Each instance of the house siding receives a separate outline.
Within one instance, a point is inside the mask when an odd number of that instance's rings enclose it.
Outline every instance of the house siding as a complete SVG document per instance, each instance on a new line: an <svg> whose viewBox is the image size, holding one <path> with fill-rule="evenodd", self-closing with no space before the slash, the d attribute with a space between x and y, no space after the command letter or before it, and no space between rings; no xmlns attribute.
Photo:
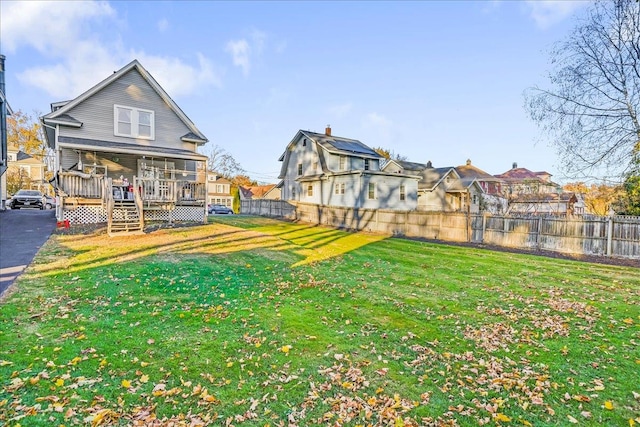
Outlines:
<svg viewBox="0 0 640 427"><path fill-rule="evenodd" d="M180 137L191 131L147 82L135 68L124 75L78 105L70 110L68 114L83 123L82 128L60 127L60 136L110 141L156 147L185 149L195 152L195 144L181 141ZM114 136L114 104L154 111L155 140Z"/></svg>
<svg viewBox="0 0 640 427"><path fill-rule="evenodd" d="M318 174L322 172L319 160L319 156L314 143L308 138L301 136L294 144L292 149L289 153L289 160L283 187L283 198L308 201L313 204L306 195L306 183L300 183L295 180L298 178L307 175L311 175ZM298 163L303 165L302 175L298 175ZM306 138L307 140L306 147L303 143ZM295 190L295 197L292 196L294 188ZM317 169L313 167L317 162ZM314 190L314 199L316 193Z"/></svg>

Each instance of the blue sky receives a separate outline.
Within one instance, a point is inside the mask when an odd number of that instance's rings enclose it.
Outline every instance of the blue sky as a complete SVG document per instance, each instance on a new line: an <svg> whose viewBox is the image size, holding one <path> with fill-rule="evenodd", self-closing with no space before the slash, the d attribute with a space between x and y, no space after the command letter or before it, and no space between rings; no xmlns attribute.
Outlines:
<svg viewBox="0 0 640 427"><path fill-rule="evenodd" d="M138 58L212 143L232 154L255 180L277 183L282 151L299 129L322 132L329 123L335 135L357 139L372 147L383 146L416 162L432 161L435 167L462 165L467 159L491 174L504 173L514 163L535 171L547 170L560 182L564 175L554 151L525 113L523 91L533 85L545 86L551 46L566 36L588 3L573 1L537 1L281 2L164 1L160 2L18 2L0 1L0 52L6 56L7 95L13 110L48 112L50 103L75 97L131 61Z"/></svg>

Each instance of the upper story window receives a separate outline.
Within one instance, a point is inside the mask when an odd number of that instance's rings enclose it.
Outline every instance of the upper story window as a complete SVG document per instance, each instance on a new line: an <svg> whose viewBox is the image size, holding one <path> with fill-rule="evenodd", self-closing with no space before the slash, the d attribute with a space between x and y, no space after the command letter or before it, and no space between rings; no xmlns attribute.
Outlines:
<svg viewBox="0 0 640 427"><path fill-rule="evenodd" d="M346 170L346 156L341 155L339 158L339 170L343 171Z"/></svg>
<svg viewBox="0 0 640 427"><path fill-rule="evenodd" d="M223 193L224 191L224 186L221 184L217 184L216 187L217 187L216 190L217 193Z"/></svg>
<svg viewBox="0 0 640 427"><path fill-rule="evenodd" d="M312 197L313 195L313 185L311 184L310 183L307 187L307 195L308 197Z"/></svg>
<svg viewBox="0 0 640 427"><path fill-rule="evenodd" d="M302 163L299 163L297 167L297 172L298 176L301 176L302 174Z"/></svg>
<svg viewBox="0 0 640 427"><path fill-rule="evenodd" d="M147 139L151 140L155 139L155 128L154 111L135 108L117 105L114 105L114 135L133 138Z"/></svg>
<svg viewBox="0 0 640 427"><path fill-rule="evenodd" d="M368 186L368 199L372 200L376 198L375 183L369 183Z"/></svg>
<svg viewBox="0 0 640 427"><path fill-rule="evenodd" d="M404 201L406 198L406 190L405 185L400 185L399 191L400 189L400 194L399 196L401 201Z"/></svg>
<svg viewBox="0 0 640 427"><path fill-rule="evenodd" d="M370 168L370 160L368 159L364 159L364 170L369 170Z"/></svg>

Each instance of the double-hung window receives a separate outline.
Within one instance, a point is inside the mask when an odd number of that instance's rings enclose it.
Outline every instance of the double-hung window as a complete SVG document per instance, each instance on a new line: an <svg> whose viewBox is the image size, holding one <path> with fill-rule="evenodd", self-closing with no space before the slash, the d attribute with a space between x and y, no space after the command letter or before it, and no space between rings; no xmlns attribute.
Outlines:
<svg viewBox="0 0 640 427"><path fill-rule="evenodd" d="M307 195L308 197L312 197L313 195L313 185L311 184L310 183L307 187Z"/></svg>
<svg viewBox="0 0 640 427"><path fill-rule="evenodd" d="M364 170L370 170L370 160L368 159L364 159Z"/></svg>
<svg viewBox="0 0 640 427"><path fill-rule="evenodd" d="M405 185L400 185L399 190L400 190L400 194L399 196L401 201L404 201L406 198L406 190Z"/></svg>
<svg viewBox="0 0 640 427"><path fill-rule="evenodd" d="M117 136L154 140L155 138L155 128L154 111L118 105L114 105L114 135Z"/></svg>
<svg viewBox="0 0 640 427"><path fill-rule="evenodd" d="M368 199L372 200L376 198L375 183L369 183L368 186Z"/></svg>

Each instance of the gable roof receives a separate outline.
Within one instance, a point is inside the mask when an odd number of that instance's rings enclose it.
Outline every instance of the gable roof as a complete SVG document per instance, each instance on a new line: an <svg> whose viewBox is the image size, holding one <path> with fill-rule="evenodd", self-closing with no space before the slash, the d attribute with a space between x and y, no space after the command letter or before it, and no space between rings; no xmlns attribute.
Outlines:
<svg viewBox="0 0 640 427"><path fill-rule="evenodd" d="M459 176L453 167L442 167L440 168L426 168L422 170L421 174L421 178L418 184L418 189L422 189L431 190L441 183L448 175L453 174L455 175L454 178L459 179Z"/></svg>
<svg viewBox="0 0 640 427"><path fill-rule="evenodd" d="M544 180L541 175L551 176L551 174L544 172L534 172L525 168L517 167L509 170L501 174L495 175L497 177L502 179L506 181L519 181L530 180L539 181L543 182Z"/></svg>
<svg viewBox="0 0 640 427"><path fill-rule="evenodd" d="M288 165L291 150L297 141L304 136L321 148L332 154L340 154L372 159L383 159L383 157L365 144L358 140L308 131L299 130L294 137L288 144L284 152L278 160L283 162L279 178L284 178ZM325 158L322 150L318 150L319 162L323 172L329 172L327 167Z"/></svg>
<svg viewBox="0 0 640 427"><path fill-rule="evenodd" d="M70 110L114 82L133 69L137 70L140 74L170 108L191 131L182 137L182 140L189 142L194 142L201 145L209 141L198 129L195 125L151 75L136 59L125 66L80 95L72 100L52 104L53 111L43 116L42 119L45 123L58 124L70 126L80 126L83 124L68 114Z"/></svg>
<svg viewBox="0 0 640 427"><path fill-rule="evenodd" d="M284 161L288 150L289 150L301 136L305 136L329 152L337 154L356 155L363 157L380 159L384 157L360 141L349 138L323 134L309 131L299 130L287 146L285 152L280 156L279 161Z"/></svg>
<svg viewBox="0 0 640 427"><path fill-rule="evenodd" d="M329 152L337 154L354 155L371 158L384 158L374 150L358 140L306 131L299 131L316 142L316 143Z"/></svg>
<svg viewBox="0 0 640 427"><path fill-rule="evenodd" d="M247 199L253 199L251 198L261 199L277 185L275 184L270 184L266 185L255 186L243 187L239 187L243 194L243 197Z"/></svg>
<svg viewBox="0 0 640 427"><path fill-rule="evenodd" d="M501 180L495 176L490 174L471 164L471 160L467 160L465 165L456 166L455 168L458 173L463 180L474 179L481 181L496 182L500 182Z"/></svg>

